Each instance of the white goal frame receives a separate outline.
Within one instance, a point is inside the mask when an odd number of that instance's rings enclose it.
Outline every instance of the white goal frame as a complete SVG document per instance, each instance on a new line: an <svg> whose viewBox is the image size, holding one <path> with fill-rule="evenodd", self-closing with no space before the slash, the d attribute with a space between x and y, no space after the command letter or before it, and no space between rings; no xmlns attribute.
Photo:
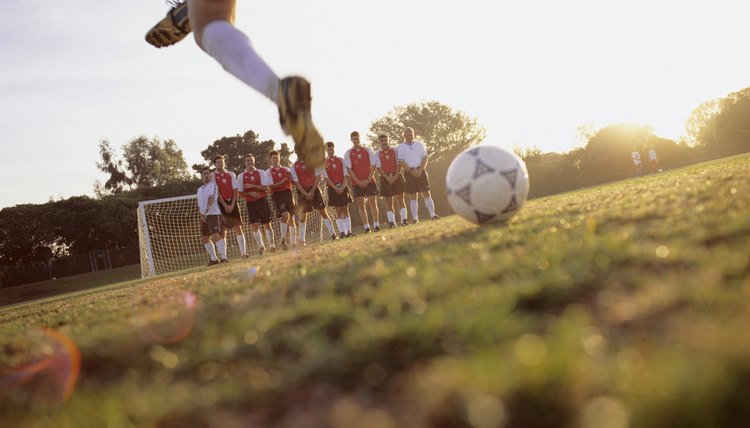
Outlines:
<svg viewBox="0 0 750 428"><path fill-rule="evenodd" d="M141 271L141 278L153 276L206 265L208 261L208 256L202 242L200 222L196 194L177 197L140 201L137 210ZM307 216L305 240L308 245L323 242L330 237L317 211L312 211ZM247 213L245 201L241 196L237 204L242 217L247 253L253 256L258 254L258 246L253 236ZM233 229L229 228L226 234L227 255L229 259L237 259L241 257ZM277 249L280 238L280 227L271 195L267 196L273 219L271 223L274 233ZM337 232L335 212L332 208L327 208L335 232ZM270 248L262 225L260 229L266 247ZM324 188L321 193L327 201L327 193Z"/></svg>

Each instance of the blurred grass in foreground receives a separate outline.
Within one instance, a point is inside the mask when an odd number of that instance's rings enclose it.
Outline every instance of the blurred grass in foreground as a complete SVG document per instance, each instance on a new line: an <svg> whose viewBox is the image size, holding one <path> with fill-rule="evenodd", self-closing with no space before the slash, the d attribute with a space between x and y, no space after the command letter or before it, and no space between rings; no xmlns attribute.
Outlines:
<svg viewBox="0 0 750 428"><path fill-rule="evenodd" d="M509 224L480 229L454 217L258 259L168 276L1 311L2 365L15 368L28 357L28 328L50 327L73 339L81 351L80 379L70 400L56 407L42 406L16 390L0 400L3 422L9 426L85 426L233 427L238 426L435 427L722 427L743 425L750 417L750 256L750 156L745 155L529 202ZM186 337L173 343L161 337Z"/></svg>

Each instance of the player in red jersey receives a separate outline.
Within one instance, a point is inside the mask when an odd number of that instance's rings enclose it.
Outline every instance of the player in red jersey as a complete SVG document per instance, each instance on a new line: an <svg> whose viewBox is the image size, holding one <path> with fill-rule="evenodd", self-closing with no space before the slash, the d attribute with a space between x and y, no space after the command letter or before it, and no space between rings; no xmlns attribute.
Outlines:
<svg viewBox="0 0 750 428"><path fill-rule="evenodd" d="M266 248L263 241L263 237L260 231L260 225L262 224L272 252L275 252L274 236L271 224L271 213L266 196L270 182L266 176L265 171L255 168L255 158L251 153L245 156L244 161L246 168L238 177L238 193L245 199L248 217L251 224L252 232L254 238L259 248L259 255L262 256L265 252Z"/></svg>
<svg viewBox="0 0 750 428"><path fill-rule="evenodd" d="M242 228L242 222L240 210L237 204L238 198L238 193L236 176L233 172L225 170L225 157L222 155L216 155L213 160L216 169L213 174L213 179L217 186L219 191L219 206L224 217L226 226L233 228L242 258L247 258L246 249L246 243Z"/></svg>
<svg viewBox="0 0 750 428"><path fill-rule="evenodd" d="M305 238L307 214L314 209L319 213L327 229L332 240L338 239L334 231L330 217L327 212L319 187L322 176L326 174L323 168L317 170L309 167L299 158L292 166L291 170L292 174L292 179L298 191L299 238L300 246L305 246Z"/></svg>
<svg viewBox="0 0 750 428"><path fill-rule="evenodd" d="M328 199L328 205L334 207L337 219L336 219L341 238L352 236L351 231L351 220L348 206L352 201L348 187L350 182L343 158L335 156L335 146L333 142L328 142L325 144L327 156L325 165L326 173L323 177L327 185Z"/></svg>
<svg viewBox="0 0 750 428"><path fill-rule="evenodd" d="M379 135L378 140L380 148L376 154L378 163L377 167L380 177L380 195L384 197L387 209L387 217L390 228L395 228L396 224L394 208L394 198L399 210L400 219L402 225L407 225L407 212L404 197L405 192L404 181L401 171L401 166L398 161L396 148L389 146L389 137L386 135Z"/></svg>
<svg viewBox="0 0 750 428"><path fill-rule="evenodd" d="M376 158L371 150L361 145L360 140L360 135L356 130L349 135L354 146L346 152L344 158L345 162L352 185L355 201L357 204L361 220L363 221L365 234L371 231L365 203L368 198L373 222L373 231L380 231L379 224L379 212L377 204L378 189L374 177L377 163Z"/></svg>
<svg viewBox="0 0 750 428"><path fill-rule="evenodd" d="M265 171L269 181L269 186L276 211L280 218L280 229L281 235L280 246L282 250L288 250L287 237L287 231L289 234L289 243L294 246L296 239L294 216L296 205L295 207L292 191L292 178L290 169L280 165L280 156L278 151L271 151L269 156L271 167Z"/></svg>

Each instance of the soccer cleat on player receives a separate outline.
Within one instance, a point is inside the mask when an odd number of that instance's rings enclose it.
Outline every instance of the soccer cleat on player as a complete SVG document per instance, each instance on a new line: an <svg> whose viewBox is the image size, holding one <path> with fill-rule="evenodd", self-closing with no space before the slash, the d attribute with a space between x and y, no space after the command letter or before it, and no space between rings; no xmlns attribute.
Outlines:
<svg viewBox="0 0 750 428"><path fill-rule="evenodd" d="M313 123L311 116L311 105L310 84L304 78L293 76L281 80L258 54L245 34L234 26L236 7L236 0L169 0L173 7L163 19L146 34L146 41L159 48L172 45L180 41L192 30L198 46L217 61L226 71L265 96L278 106L280 123L284 132L292 137L295 143L295 150L304 162L314 168L323 166L324 158L323 140Z"/></svg>

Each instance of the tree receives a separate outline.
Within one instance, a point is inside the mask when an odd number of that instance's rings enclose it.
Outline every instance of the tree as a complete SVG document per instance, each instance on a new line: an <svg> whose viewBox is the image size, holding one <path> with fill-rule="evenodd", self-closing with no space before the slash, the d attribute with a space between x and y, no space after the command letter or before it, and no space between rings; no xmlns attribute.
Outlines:
<svg viewBox="0 0 750 428"><path fill-rule="evenodd" d="M195 164L191 167L198 173L204 165L210 165L214 157L218 155L222 155L226 156L226 169L232 171L240 171L244 170L244 157L248 154L253 154L256 159L256 167L262 169L268 168L270 164L267 154L275 148L275 142L271 140L260 141L258 135L254 132L250 130L244 134L231 137L223 137L215 141L200 153L205 160L206 164ZM292 152L286 143L282 143L279 151L281 164L285 165L289 164L289 160Z"/></svg>
<svg viewBox="0 0 750 428"><path fill-rule="evenodd" d="M97 162L97 168L111 176L104 184L104 190L119 194L127 184L128 188L145 188L159 186L174 180L186 179L190 176L182 152L172 139L163 141L157 138L150 140L141 135L122 146L122 159L117 159L107 139L100 141L99 147L101 162ZM101 189L96 189L98 194L102 194Z"/></svg>
<svg viewBox="0 0 750 428"><path fill-rule="evenodd" d="M415 130L416 138L424 143L430 158L430 163L438 163L451 159L458 153L467 148L481 143L486 135L486 130L477 124L477 118L471 118L462 111L454 111L448 106L435 101L430 101L417 104L415 103L396 107L383 117L372 122L367 137L373 148L377 148L377 137L382 134L388 135L392 141L402 141L403 129L408 126Z"/></svg>
<svg viewBox="0 0 750 428"><path fill-rule="evenodd" d="M721 99L713 99L702 103L694 109L685 124L685 128L688 136L687 143L693 146L707 144L712 145L716 143L716 120L721 110Z"/></svg>

